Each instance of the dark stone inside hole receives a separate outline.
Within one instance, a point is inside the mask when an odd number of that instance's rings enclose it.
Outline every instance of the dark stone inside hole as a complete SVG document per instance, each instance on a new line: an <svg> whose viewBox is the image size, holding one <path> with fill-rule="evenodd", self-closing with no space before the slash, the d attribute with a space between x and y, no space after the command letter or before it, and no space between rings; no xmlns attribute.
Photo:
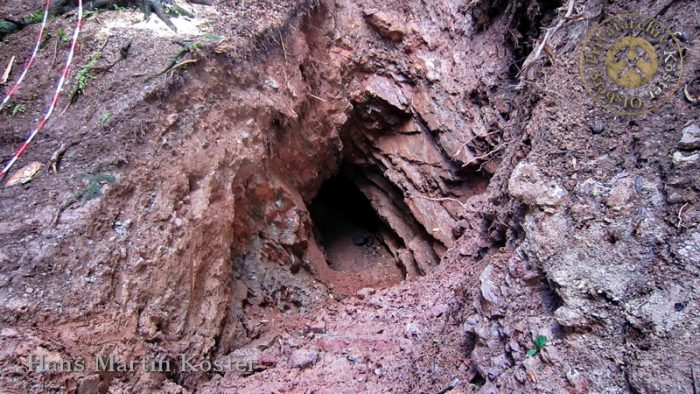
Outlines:
<svg viewBox="0 0 700 394"><path fill-rule="evenodd" d="M391 231L379 217L369 201L348 176L341 173L326 181L313 201L309 208L315 226L316 236L324 250L330 267L338 271L360 271L373 268L378 263L389 263L393 256L382 241L382 234L387 234Z"/></svg>

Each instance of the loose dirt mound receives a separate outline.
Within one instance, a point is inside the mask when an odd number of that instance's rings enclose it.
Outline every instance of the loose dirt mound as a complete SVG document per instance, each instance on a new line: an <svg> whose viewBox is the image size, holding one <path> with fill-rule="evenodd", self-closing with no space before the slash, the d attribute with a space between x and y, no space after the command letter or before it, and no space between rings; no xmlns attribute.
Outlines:
<svg viewBox="0 0 700 394"><path fill-rule="evenodd" d="M69 87L94 58L87 89L66 109L67 101L14 170L34 161L46 162L63 143L67 148L56 174L42 171L27 185L1 188L0 227L0 384L6 391L39 392L51 389L91 392L534 392L695 392L698 388L700 344L693 336L700 328L700 245L698 107L691 102L699 80L696 4L685 0L649 5L633 2L481 1L389 2L380 7L365 0L342 0L333 2L218 2L212 7L191 6L197 18L177 21L182 31L175 37L158 21L141 22L138 10L107 11L88 18ZM663 108L634 117L608 113L592 99L579 81L579 49L594 25L607 16L642 10L671 26L686 56L682 87ZM67 45L58 30L71 30L72 16L49 20L51 34L28 81L2 118L0 147L7 159L42 111ZM16 55L21 65L39 27L33 26L6 37L0 48L0 68ZM149 360L129 370L95 371L96 354L122 362ZM41 5L12 1L0 7L7 17L22 16ZM27 366L41 357L48 362L73 362L62 371L41 371ZM242 361L253 367L213 370L211 362ZM170 62L179 66L158 76Z"/></svg>

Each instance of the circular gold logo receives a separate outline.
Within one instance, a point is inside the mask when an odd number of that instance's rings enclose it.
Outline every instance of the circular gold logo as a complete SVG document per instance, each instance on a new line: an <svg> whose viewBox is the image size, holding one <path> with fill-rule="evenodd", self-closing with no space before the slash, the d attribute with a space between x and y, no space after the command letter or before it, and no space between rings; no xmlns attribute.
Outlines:
<svg viewBox="0 0 700 394"><path fill-rule="evenodd" d="M627 115L641 114L664 105L675 93L679 86L683 68L683 59L679 43L670 30L662 23L648 16L637 14L623 14L606 19L595 27L585 42L580 59L580 72L582 81L589 94L600 104L608 110Z"/></svg>

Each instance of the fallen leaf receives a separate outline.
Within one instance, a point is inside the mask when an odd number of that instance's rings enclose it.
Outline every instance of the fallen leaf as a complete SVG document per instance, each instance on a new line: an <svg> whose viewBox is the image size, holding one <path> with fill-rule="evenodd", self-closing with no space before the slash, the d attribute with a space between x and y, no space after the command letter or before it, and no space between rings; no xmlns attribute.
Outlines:
<svg viewBox="0 0 700 394"><path fill-rule="evenodd" d="M167 126L171 126L175 124L178 120L179 116L178 113L171 113L173 114L169 114L166 118L166 122Z"/></svg>
<svg viewBox="0 0 700 394"><path fill-rule="evenodd" d="M10 177L5 186L14 186L20 184L25 184L31 181L34 176L39 172L43 165L42 163L38 162L32 162L18 171Z"/></svg>
<svg viewBox="0 0 700 394"><path fill-rule="evenodd" d="M535 371L533 370L526 370L526 372L528 376L532 383L537 383L537 375Z"/></svg>
<svg viewBox="0 0 700 394"><path fill-rule="evenodd" d="M215 46L214 51L218 54L225 54L231 51L235 48L234 46L228 43L224 42L220 42Z"/></svg>
<svg viewBox="0 0 700 394"><path fill-rule="evenodd" d="M15 56L12 56L5 70L0 79L0 84L6 84L8 80L14 64Z"/></svg>
<svg viewBox="0 0 700 394"><path fill-rule="evenodd" d="M523 365L525 368L526 373L532 383L537 383L537 365L540 363L535 359L531 357L528 357L523 360Z"/></svg>

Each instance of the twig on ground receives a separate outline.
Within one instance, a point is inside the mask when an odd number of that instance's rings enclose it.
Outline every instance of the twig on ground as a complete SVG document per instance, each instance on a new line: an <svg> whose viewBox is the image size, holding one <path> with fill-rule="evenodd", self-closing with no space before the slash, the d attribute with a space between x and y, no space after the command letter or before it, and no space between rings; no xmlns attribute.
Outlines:
<svg viewBox="0 0 700 394"><path fill-rule="evenodd" d="M65 152L66 148L67 147L65 143L61 143L60 147L53 153L50 159L49 165L48 167L47 165L48 171L53 171L54 175L55 173L56 175L59 162Z"/></svg>
<svg viewBox="0 0 700 394"><path fill-rule="evenodd" d="M0 85L4 85L9 79L9 77L13 67L15 59L15 56L12 56L5 70L0 79Z"/></svg>
<svg viewBox="0 0 700 394"><path fill-rule="evenodd" d="M54 43L54 47L51 64L52 68L54 66L57 59L57 53L58 45L60 40L61 39L57 38Z"/></svg>
<svg viewBox="0 0 700 394"><path fill-rule="evenodd" d="M288 58L285 44L283 38L278 28L277 31L282 49L285 61L285 65L288 65ZM287 68L287 67L283 68L283 72L287 89L291 92L294 97L296 97L296 93L295 92L291 86L288 76L287 71L286 72Z"/></svg>
<svg viewBox="0 0 700 394"><path fill-rule="evenodd" d="M113 36L109 36L105 41L100 47L97 52L100 52L100 54L109 42L112 37Z"/></svg>
<svg viewBox="0 0 700 394"><path fill-rule="evenodd" d="M479 138L485 138L492 135L496 134L501 130L497 130L486 134L482 136L480 135L476 135L472 137L461 145L459 149L453 153L453 156L457 156L465 147L476 139Z"/></svg>
<svg viewBox="0 0 700 394"><path fill-rule="evenodd" d="M443 389L438 392L438 394L445 394L450 391L456 388L460 383L460 382L459 378L455 378Z"/></svg>
<svg viewBox="0 0 700 394"><path fill-rule="evenodd" d="M67 144L62 142L60 146L56 151L54 151L50 159L49 164L47 167L47 171L53 171L54 174L56 174L58 170L58 167L63 156L67 149L76 144L76 142L72 142Z"/></svg>
<svg viewBox="0 0 700 394"><path fill-rule="evenodd" d="M528 57L525 61L518 75L518 76L522 76L539 58L542 52L548 44L547 43L548 39L562 26L566 20L571 17L574 7L575 0L569 0L567 11L563 18L559 20L555 26L546 30L545 34L540 44L532 57Z"/></svg>
<svg viewBox="0 0 700 394"><path fill-rule="evenodd" d="M327 100L313 94L309 93L309 96L316 99L326 103L328 102Z"/></svg>
<svg viewBox="0 0 700 394"><path fill-rule="evenodd" d="M490 157L490 156L506 147L509 144L515 140L513 139L509 140L502 143L487 153L481 156L476 157L471 160L468 162L462 165L462 167L466 167L470 165L474 164L478 161Z"/></svg>
<svg viewBox="0 0 700 394"><path fill-rule="evenodd" d="M52 226L56 226L58 223L61 215L63 211L78 201L78 199L75 195L71 195L71 196L65 199L58 208L50 224Z"/></svg>
<svg viewBox="0 0 700 394"><path fill-rule="evenodd" d="M120 55L118 59L105 66L100 67L96 67L92 70L97 73L105 73L109 71L119 62L128 58L132 42L131 40L124 45L120 47L119 51Z"/></svg>
<svg viewBox="0 0 700 394"><path fill-rule="evenodd" d="M278 28L277 31L279 37L280 41L280 43L282 48L285 61L285 65L288 65L288 59L286 49L283 38L282 37L281 33Z"/></svg>
<svg viewBox="0 0 700 394"><path fill-rule="evenodd" d="M466 204L454 198L444 197L440 198L436 198L415 194L414 197L431 201L440 202L451 202L458 203L462 208L466 208Z"/></svg>
<svg viewBox="0 0 700 394"><path fill-rule="evenodd" d="M199 60L195 59L188 59L174 65L169 71L173 71L180 67L182 67L188 64L196 63Z"/></svg>
<svg viewBox="0 0 700 394"><path fill-rule="evenodd" d="M678 219L677 228L679 228L680 229L682 225L682 213L685 208L689 203L685 203L680 209L678 213Z"/></svg>
<svg viewBox="0 0 700 394"><path fill-rule="evenodd" d="M143 83L147 83L156 78L169 72L170 71L183 66L187 64L196 62L195 58L183 61L179 61L187 54L192 54L196 51L202 49L201 44L194 42L183 41L181 42L175 42L183 48L174 56L169 64L161 71L156 74L150 76L145 79Z"/></svg>

